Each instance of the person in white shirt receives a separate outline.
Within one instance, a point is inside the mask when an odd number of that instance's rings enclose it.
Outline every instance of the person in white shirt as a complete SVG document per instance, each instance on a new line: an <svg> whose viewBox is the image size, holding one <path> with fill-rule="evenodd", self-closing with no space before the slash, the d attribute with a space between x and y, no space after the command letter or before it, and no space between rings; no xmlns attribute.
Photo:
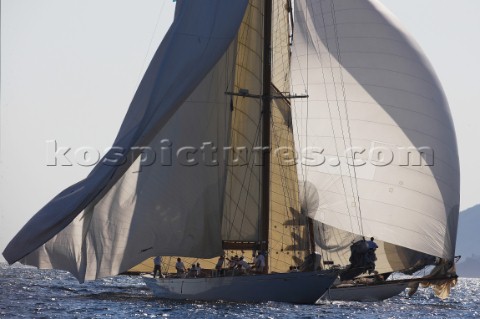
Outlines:
<svg viewBox="0 0 480 319"><path fill-rule="evenodd" d="M192 264L192 266L189 270L188 275L190 277L196 277L197 275L197 270L195 264Z"/></svg>
<svg viewBox="0 0 480 319"><path fill-rule="evenodd" d="M197 262L196 267L197 273L197 277L201 276L202 274L202 268L200 267L200 263Z"/></svg>
<svg viewBox="0 0 480 319"><path fill-rule="evenodd" d="M162 257L160 256L156 256L153 261L154 263L153 279L154 278L155 278L158 271L159 277L162 277L161 269Z"/></svg>
<svg viewBox="0 0 480 319"><path fill-rule="evenodd" d="M227 258L228 261L229 259L229 269L233 269L236 268L238 260L238 256L236 255L230 259Z"/></svg>
<svg viewBox="0 0 480 319"><path fill-rule="evenodd" d="M184 265L182 261L181 262L181 258L177 258L177 262L175 266L178 275L183 274L184 274L186 270Z"/></svg>
<svg viewBox="0 0 480 319"><path fill-rule="evenodd" d="M258 273L262 273L264 272L265 264L265 256L261 253L259 253L256 258L255 261L255 266L256 270Z"/></svg>
<svg viewBox="0 0 480 319"><path fill-rule="evenodd" d="M242 255L237 263L238 267L242 269L242 270L249 271L251 268L251 266L245 261L243 256Z"/></svg>

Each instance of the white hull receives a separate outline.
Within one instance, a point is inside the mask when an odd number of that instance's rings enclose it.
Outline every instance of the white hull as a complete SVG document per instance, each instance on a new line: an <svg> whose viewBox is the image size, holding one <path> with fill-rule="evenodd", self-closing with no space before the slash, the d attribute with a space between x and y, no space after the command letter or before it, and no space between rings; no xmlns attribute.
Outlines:
<svg viewBox="0 0 480 319"><path fill-rule="evenodd" d="M194 300L215 301L219 300L239 302L256 302L273 301L306 304L313 304L322 296L333 283L337 275L335 272L325 271L319 272L297 272L277 274L261 275L230 276L206 278L150 278L144 277L144 280L148 287L152 289L155 296L168 299Z"/></svg>
<svg viewBox="0 0 480 319"><path fill-rule="evenodd" d="M342 301L381 301L390 298L399 294L407 288L409 282L405 281L388 281L383 283L370 285L362 284L347 286L333 286L322 296L321 300Z"/></svg>

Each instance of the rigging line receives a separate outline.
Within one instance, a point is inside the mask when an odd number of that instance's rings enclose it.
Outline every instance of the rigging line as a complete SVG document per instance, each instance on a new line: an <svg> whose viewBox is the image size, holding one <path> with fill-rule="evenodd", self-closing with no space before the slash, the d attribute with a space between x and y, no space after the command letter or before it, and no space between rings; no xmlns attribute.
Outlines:
<svg viewBox="0 0 480 319"><path fill-rule="evenodd" d="M271 170L270 166L271 150L271 127L270 118L272 101L270 96L272 83L272 18L273 0L265 0L263 3L263 17L262 24L263 36L262 40L263 44L261 72L262 76L262 83L261 81L262 93L261 107L262 109L262 134L261 138L262 154L261 185L261 202L259 218L259 235L261 242L261 248L268 251L270 248L269 242L270 218L270 195L271 189L270 184ZM268 268L270 256L264 262Z"/></svg>
<svg viewBox="0 0 480 319"><path fill-rule="evenodd" d="M237 46L235 54L235 63L233 64L232 75L234 78L233 87L238 86L237 79L241 79L246 69L245 67L247 59L247 53L239 54L239 47L244 43L246 43L246 39L249 37L252 23L250 22L253 18L253 7L249 5L240 26L240 30L236 40L237 42ZM232 126L235 122L237 113L233 111L232 118ZM249 47L245 45L245 48ZM246 51L246 49L241 51ZM237 100L234 101L237 102Z"/></svg>
<svg viewBox="0 0 480 319"><path fill-rule="evenodd" d="M336 256L336 259L341 262L342 266L348 264L346 260L345 254L345 250L349 253L349 248L352 242L356 241L357 235L347 231L341 230L332 226L327 225L323 223L318 222L318 230L322 229L323 238L322 242L323 242L325 248L321 248L326 257L330 259ZM330 234L328 238L323 234ZM334 245L331 245L333 241ZM348 244L345 243L348 242Z"/></svg>
<svg viewBox="0 0 480 319"><path fill-rule="evenodd" d="M358 182L355 165L352 165L353 169L353 174L354 176L353 181L355 184L355 190L351 184L353 196L356 192L358 207L359 217L357 220L361 233L364 234L362 219L362 213L360 199L358 189ZM345 85L343 77L343 70L344 69L340 68L339 72L340 74L342 90L344 105L347 128L347 133L351 144L352 140L351 131L349 118L348 114L346 92ZM335 5L333 0L331 4L333 23L338 53L338 60L340 67L341 67L341 57L340 46L336 21L335 10ZM355 155L351 149L352 162L353 163L355 159ZM348 169L350 173L350 165L347 163Z"/></svg>
<svg viewBox="0 0 480 319"><path fill-rule="evenodd" d="M228 143L229 136L228 131L229 124L228 117L232 113L226 108L229 100L233 101L226 96L222 104L223 119L222 119L221 123L219 119L222 115L221 111L216 113L216 133L217 149L219 146L223 150L226 143ZM223 209L224 205L225 197L223 196L226 185L226 174L225 175L222 182L217 184L217 194L220 201L219 209L223 214ZM224 75L224 79L228 89L229 79L229 67L230 47L225 54ZM222 165L219 165L217 171L217 175L222 178L222 172L223 168ZM218 158L226 163L227 159L223 157L226 155L222 151L222 155ZM221 136L223 138L223 145L220 145Z"/></svg>
<svg viewBox="0 0 480 319"><path fill-rule="evenodd" d="M319 233L325 234L326 232L326 225L324 223L316 222ZM329 252L331 251L328 249L322 249L323 255L324 253L326 258L328 258L323 260L330 260L333 254ZM321 228L322 230L319 229Z"/></svg>
<svg viewBox="0 0 480 319"><path fill-rule="evenodd" d="M308 139L308 135L309 113L310 104L309 103L310 99L307 99L306 103L306 107L305 128L305 144L307 148L309 144ZM308 201L306 200L307 192L306 188L307 184L308 172L308 167L306 166L305 170L304 189L303 193L305 198L304 198L306 205L307 209L306 213L308 217ZM307 65L306 69L307 77L307 88L308 90L309 80L309 47L310 47L307 42ZM307 21L306 18L307 13L305 9L305 21ZM310 39L311 41L311 36ZM311 231L310 229L309 232Z"/></svg>
<svg viewBox="0 0 480 319"><path fill-rule="evenodd" d="M292 113L294 110L295 114L296 133L298 144L298 150L302 149L301 145L301 141L300 137L301 135L299 129L299 128L301 125L301 123L299 123L299 118L301 118L301 116L298 116L297 111L298 111L296 106L292 109ZM297 170L300 165L299 172L300 175L301 173L302 178L304 181L306 180L302 166L301 167L302 161L300 157L300 163L297 165L298 163L297 162L299 159L297 158L298 156L302 156L301 151L300 152L300 154L297 154L297 156L295 160L296 160ZM293 106L295 106L296 102L294 100ZM305 86L305 82L302 77L302 80L304 83Z"/></svg>
<svg viewBox="0 0 480 319"><path fill-rule="evenodd" d="M281 68L275 67L277 63L275 63L278 58L281 62L285 62L283 52L285 47L288 50L289 37L288 32L288 13L286 5L282 8L283 2L277 1L279 2L275 2L276 6L274 10L277 13L274 19L272 19L272 58L273 62L272 73L272 82L276 82L274 80L281 79L278 75L279 73L284 75L281 78L282 82L281 86L283 90L288 84L289 64L287 63L281 63ZM286 33L282 33L282 28L277 26L281 26L283 25L287 25ZM278 49L275 49L275 44L279 44L277 45ZM284 42L287 45L283 46ZM280 85L280 82L277 84Z"/></svg>
<svg viewBox="0 0 480 319"><path fill-rule="evenodd" d="M282 206L278 213L283 217L293 219L293 216L288 208L294 206L292 203L292 195L288 186L286 172L288 168L282 165L279 154L271 154L270 158L271 168L271 172L277 166L280 178L280 185L283 195L283 201L277 204ZM271 129L271 142L272 146L280 147L280 140L286 139L288 144L290 133L289 128L285 128L282 113L279 105L286 105L290 112L291 110L287 103L283 101L274 102L272 106L272 111L270 115ZM276 28L283 20L288 21L288 12L283 11L287 16L277 15L276 22L273 32L275 41L280 41L285 40L287 44L289 40L288 31L287 29L286 39L282 39L281 28ZM281 251L284 252L284 238L291 236L291 229L281 227L281 231L272 229L273 225L270 225L271 233L276 233L280 238ZM280 45L280 50L273 50L273 65L278 67L278 62L285 62L284 48ZM283 81L282 88L289 84L288 78L290 62L286 63L281 63L280 72L286 75L278 80ZM284 253L275 258L275 255L271 256L277 263L281 263L285 265L291 265L281 257ZM291 243L293 248L293 254L297 256L297 241L293 240ZM288 46L285 46L287 53L287 60L290 61L290 50ZM277 1L277 12L281 10L281 3ZM275 214L274 210L272 206L269 214ZM272 83L273 91L279 91ZM275 181L272 177L272 183Z"/></svg>
<svg viewBox="0 0 480 319"><path fill-rule="evenodd" d="M291 137L293 140L294 150L293 148L296 172L295 173L297 176L297 187L301 188L300 187L300 182L299 175L301 175L304 182L304 184L306 180L305 173L302 168L300 158L300 164L298 161L298 154L297 149L301 151L301 142L300 137L301 135L299 129L301 127L301 123L299 123L299 118L304 118L299 116L298 115L298 107L296 107L296 102L294 98L290 106L290 119L292 128L291 133ZM297 52L297 47L293 45L294 32L293 17L293 12L290 12L291 34L290 38L289 63L290 69L292 64L291 59L293 58L297 60L297 64L300 65L299 56ZM307 88L307 82L304 77L302 72L299 72L300 77L303 84L304 88ZM298 195L299 214L302 215L301 203L305 201ZM295 122L296 132L293 131L293 118L292 113L295 112ZM289 0L289 5L288 9L292 10L291 1ZM291 92L293 89L291 80L289 84ZM297 143L295 143L295 139L294 137L295 133L297 137ZM297 144L297 148L295 148L295 144ZM305 190L305 185L303 187ZM307 62L308 64L308 57ZM308 234L308 227L307 232Z"/></svg>
<svg viewBox="0 0 480 319"><path fill-rule="evenodd" d="M253 29L254 35L258 32L254 32L252 25L256 24L251 22L255 18L253 10L257 10L256 15L261 16L258 12L259 9L251 5L249 5L240 29L240 33L237 37L237 48L235 54L235 58L236 62L232 70L232 75L235 80L233 84L234 87L240 85L235 81L244 78L244 73L253 73L252 70L248 70L246 66L247 60L249 55L243 51L248 51L248 53L256 58L259 56L251 47L247 45L247 40L250 35L250 33ZM233 112L232 123L236 123L237 112ZM240 55L238 47L242 47L241 53ZM258 77L256 80L260 81ZM245 111L241 113L246 114Z"/></svg>
<svg viewBox="0 0 480 319"><path fill-rule="evenodd" d="M279 160L280 176L281 176L282 188L285 198L288 198L288 205L293 208L293 207L298 208L299 201L298 203L299 197L295 200L292 194L293 190L288 187L288 181L292 179L291 175L295 175L293 177L297 182L295 184L298 188L298 179L296 171L296 166L294 166L294 170L290 170L289 166L280 164L281 160ZM276 146L280 146L280 140L285 139L288 143L293 145L293 131L291 131L291 127L287 124L283 125L281 122L277 126L274 120L274 126L275 133L271 135L274 137ZM296 234L301 237L301 220L297 218L298 224L292 226L297 227ZM302 251L301 247L299 248L295 240L293 244L295 252ZM295 220L291 213L287 208L287 215L293 220ZM281 159L280 157L277 153L277 158ZM291 111L291 107L288 107L290 111ZM283 117L279 120L282 121Z"/></svg>
<svg viewBox="0 0 480 319"><path fill-rule="evenodd" d="M284 198L286 199L284 209L286 210L286 214L287 218L294 220L293 216L288 208L293 206L292 203L292 196L287 184L287 180L285 172L281 175L281 181ZM293 249L295 253L299 250L297 247L297 243L294 239L293 242ZM294 230L288 230L288 232L294 231L293 232L300 236L300 233L295 231L295 225L293 229ZM285 228L282 228L282 233L285 237ZM283 167L281 167L281 172L287 170ZM300 228L299 225L296 225L299 231ZM282 238L282 245L283 243L283 236Z"/></svg>
<svg viewBox="0 0 480 319"><path fill-rule="evenodd" d="M301 133L299 130L303 123L302 123L301 119L304 119L305 125L305 132L309 131L308 130L308 113L309 99L307 99L305 103L306 103L306 107L302 105L300 108L300 116L298 116L297 111L297 107L295 107L295 114L296 130L298 145L298 149L302 151L301 138ZM302 163L302 159L300 158L300 164L295 166L300 170L297 174L301 175L303 182L301 183L302 187L303 198L299 198L300 202L300 212L301 214L305 213L308 221L308 205L306 188L307 182L307 165L303 170ZM310 37L306 36L305 40L307 44L306 47L306 80L304 77L303 72L300 72L300 76L304 87L307 94L308 94L308 90L309 58L309 47L308 43ZM301 64L299 59L299 55L297 51L297 47L293 46L297 54L295 54L299 67ZM307 212L302 212L302 203L307 204ZM305 23L304 27L306 31L307 29L306 22L307 14L305 9L304 15L304 19ZM305 134L305 148L308 144L307 134ZM307 116L304 118L303 113L305 108L307 109ZM310 231L308 226L306 232L308 237L311 230ZM297 102L294 100L294 106ZM293 35L292 37L292 44L293 42ZM300 153L300 157L303 155ZM299 182L299 188L300 186L300 180Z"/></svg>
<svg viewBox="0 0 480 319"><path fill-rule="evenodd" d="M141 82L140 81L143 75L148 56L156 33L161 16L164 11L165 3L166 5L167 1L161 1L162 5L158 14L153 32L152 33L149 44L146 51L145 57L144 57L141 69L137 78L137 82Z"/></svg>
<svg viewBox="0 0 480 319"><path fill-rule="evenodd" d="M227 136L224 140L225 145L222 146L222 148L229 144L231 136L229 133L229 129L232 122L230 122L232 113L231 110L226 110L224 114L223 127L223 136ZM227 49L227 53L225 61L225 78L224 80L226 84L225 91L228 90L232 75L228 72L230 71L228 66L230 65L229 60L230 56ZM230 98L226 97L225 103L224 107L229 107L226 105L233 105L233 99L231 96ZM221 159L227 163L228 159L228 155L226 157L224 152ZM217 136L217 140L221 139L220 138L220 125L218 125ZM222 198L222 203L224 204L225 197L220 194L220 198ZM223 189L225 190L226 184L226 179ZM221 208L223 210L223 204ZM219 191L222 192L221 188Z"/></svg>
<svg viewBox="0 0 480 319"><path fill-rule="evenodd" d="M307 12L308 11L304 10L304 22L303 27L306 31L305 35L306 47L307 79L305 79L303 72L299 72L303 85L307 89L305 90L308 94L308 89L309 55L310 57L309 51L310 45L308 44L309 40L313 43L312 37L308 29L307 22ZM302 116L304 107L301 108L300 117L298 113L298 107L294 107L295 114L296 132L297 137L298 145L297 149L302 150L301 135L299 129L301 126L299 122L299 118L303 118L305 122L305 134L307 138L308 124L308 112L306 117ZM307 183L307 166L303 170L302 165L302 161L300 158L300 169L299 173L303 180L303 199L300 200L307 205L308 205L306 187ZM297 51L297 47L293 46L296 53L294 55L297 60L298 65L300 65L299 55ZM307 98L307 111L309 108L309 101ZM323 72L322 68L322 73L325 80ZM300 22L298 26L301 26ZM308 144L307 142L305 148ZM293 102L296 104L296 101ZM302 156L302 154L299 155Z"/></svg>
<svg viewBox="0 0 480 319"><path fill-rule="evenodd" d="M300 136L301 136L299 129L301 125L299 118L304 118L298 116L296 102L294 98L292 105L296 107L291 108L295 113L296 134L298 143L297 148L299 150L303 149L302 148ZM291 51L292 55L296 59L299 66L301 65L298 52L297 51L297 46L291 45L295 52ZM303 77L303 72L299 72L300 77L306 93L308 93L308 81ZM298 170L299 170L298 174L301 175L303 180L306 180L302 167L300 158L300 164L296 165ZM292 25L292 45L294 40L293 41L294 34L293 23ZM307 47L307 66L308 64L308 45ZM292 83L290 83L290 87L292 88ZM299 200L303 200L300 197ZM298 158L295 159L298 161ZM302 154L299 155L302 156Z"/></svg>
<svg viewBox="0 0 480 319"><path fill-rule="evenodd" d="M280 163L281 161L280 157L277 153L278 164L280 171L284 174L280 174L280 178L284 195L286 208L288 218L289 217L294 217L290 213L287 206L292 206L292 197L287 184L286 174L287 174L285 166ZM271 115L272 131L272 139L274 139L275 146L280 147L280 141L281 137L277 136L282 133L277 134L275 118L274 120L273 115L273 111ZM297 250L296 247L296 242L294 239L293 244L295 254ZM282 228L282 234L285 235L284 230L286 228ZM286 139L288 140L288 129L287 131L287 135ZM278 130L282 129L281 124ZM276 164L272 162L272 167ZM282 238L282 245L283 243L283 236ZM272 158L273 156L276 154L272 154ZM276 108L279 109L279 107ZM297 228L300 229L300 227Z"/></svg>
<svg viewBox="0 0 480 319"><path fill-rule="evenodd" d="M330 232L332 234L333 240L335 247L329 249L330 256L332 257L336 255L338 260L344 260L344 258L342 252L344 249L345 244L342 243L345 241L345 237L338 233L342 230L340 230L331 226L326 225L324 225L330 229L329 233ZM347 249L348 252L350 252L350 246L352 241L351 238L355 239L355 235L352 233L348 232L344 231L350 238ZM343 265L349 264L348 263L348 262L344 262ZM330 244L329 242L329 247L331 247Z"/></svg>
<svg viewBox="0 0 480 319"><path fill-rule="evenodd" d="M250 194L250 190L252 177L255 174L253 169L250 169L250 164L252 157L255 153L251 152L247 154L247 159L246 157L247 164L244 171L243 176L240 180L241 180L241 190L246 190L245 196L243 214L239 228L239 232L243 227L243 225L246 213L245 211L246 207L246 204ZM231 223L230 228L228 232L228 236L231 236L233 230L234 224L234 220L236 219L238 211L240 210L240 198L236 202L235 208L233 212L233 216L231 219ZM257 125L257 127L252 145L255 145L255 142L257 142L260 136L261 120L261 115L258 120L259 122ZM236 165L233 165L231 171L233 176L233 169ZM247 182L247 179L248 179L248 187L244 187ZM230 183L233 185L233 178ZM252 168L254 167L253 162L252 164ZM242 193L238 196L241 197ZM248 178L247 177L248 172L249 173Z"/></svg>
<svg viewBox="0 0 480 319"><path fill-rule="evenodd" d="M232 135L231 131L233 123L233 97L227 97L225 103L227 104L223 107L227 107L230 109L225 111L224 116L224 125L222 134L226 137L223 139L224 145L222 145L222 149L231 144ZM225 65L225 80L226 86L224 92L227 92L228 88L230 84L234 85L235 80L234 75L235 77L236 53L236 47L235 50L231 50L232 52L227 51ZM228 186L227 184L228 166L229 156L223 151L222 159L226 164L224 181L222 185L219 189L219 192L224 192L219 194L222 201L221 206L221 210L223 213L226 201L225 197L225 193ZM221 136L217 136L217 140L219 140ZM231 69L227 66L231 65Z"/></svg>
<svg viewBox="0 0 480 319"><path fill-rule="evenodd" d="M290 47L291 46L293 42L294 26L293 11L292 2L291 0L287 0L287 4L286 7L289 23L290 28L289 28L288 32L289 42L288 42Z"/></svg>
<svg viewBox="0 0 480 319"><path fill-rule="evenodd" d="M250 176L248 184L247 193L245 197L245 198L244 206L246 210L246 205L248 197L248 194L250 194L250 190L252 175L254 175L254 169L250 170ZM258 141L260 138L260 122L257 126L257 131L255 141ZM240 225L240 230L241 228L242 230L245 219L246 213L245 215L245 211L242 217ZM262 117L260 115L259 120L260 121L262 121ZM261 181L261 177L257 180ZM258 211L260 212L260 207ZM260 202L259 200L259 204L260 206Z"/></svg>
<svg viewBox="0 0 480 319"><path fill-rule="evenodd" d="M243 22L242 20L241 33L238 37L238 44L245 42L245 39L249 37L252 26L251 20L254 18L254 6L249 6ZM234 80L243 78L242 73L248 71L243 67L239 67L246 65L247 57L246 53L239 55L237 49L235 57L236 61L234 70L232 70L232 75L236 79ZM245 189L245 185L247 178L247 173L253 174L253 173L248 167L248 163L250 163L250 158L247 157L247 168L245 169L243 178L241 178L241 190ZM236 131L234 128L234 124L236 123L239 112L238 107L234 107L232 118L232 142ZM232 223L231 223L229 231L227 233L229 237L233 230L233 220L235 220L239 209L240 201L236 201L236 206L233 215ZM257 122L257 128L254 137L254 141L250 144L255 145L255 141L258 140L259 130L260 129ZM250 176L249 183L245 199L245 203L247 202L250 186L251 175ZM231 166L228 170L231 176L236 176L233 172L235 166ZM235 100L234 105L238 106L240 104L238 96ZM232 178L229 187L231 191L235 180ZM249 48L249 52L251 51L256 56L254 51ZM234 83L235 87L239 83ZM248 46L244 47L248 49ZM235 70L238 72L235 74Z"/></svg>
<svg viewBox="0 0 480 319"><path fill-rule="evenodd" d="M310 59L310 55L309 51L310 47L309 43L312 42L313 44L313 39L310 34L307 24L307 10L304 10L304 17L305 25L304 27L308 35L305 39L307 43L306 46L306 86L308 92L309 81ZM305 166L305 170L302 170L303 179L303 197L302 202L306 208L305 216L308 224L309 220L309 209L309 202L307 199L307 184L309 172L307 164ZM306 104L305 129L305 147L308 148L309 144L308 134L309 120L310 99L307 99ZM312 228L308 226L305 228L307 229L306 233L309 238L312 236L314 237L314 229L310 229ZM309 247L314 252L316 247ZM302 109L302 116L303 114L303 107Z"/></svg>
<svg viewBox="0 0 480 319"><path fill-rule="evenodd" d="M295 121L296 133L298 144L298 149L301 150L300 139L301 133L300 135L299 127L301 126L298 119L300 118L297 114L297 110L296 103L295 99L292 104L292 113L294 110L295 114ZM300 72L300 76L301 76L304 87L306 87L306 82L304 78L303 79L303 74L304 73ZM300 166L300 172L302 175L303 178L303 171L301 168L301 164ZM296 59L298 60L298 54L295 54ZM300 62L297 63L300 65ZM291 86L292 86L291 82L290 85Z"/></svg>
<svg viewBox="0 0 480 319"><path fill-rule="evenodd" d="M300 237L302 236L302 229L301 225L302 221L301 215L298 217L294 217L288 206L286 209L288 217L293 220L298 220L291 231L296 234ZM295 190L289 188L287 184L285 187L288 200L289 204L289 207L295 207L296 211L300 212L298 205L298 199L295 199L291 193ZM293 244L294 252L301 252L302 250L306 250L305 243L303 242L298 242L298 244L296 240L293 240ZM285 173L283 180L284 185L288 183L287 178ZM286 172L296 176L296 171ZM304 219L304 226L308 222ZM283 168L283 170L287 170L289 168ZM298 187L298 182L294 185ZM305 237L308 238L308 236ZM307 218L302 218L305 219Z"/></svg>
<svg viewBox="0 0 480 319"><path fill-rule="evenodd" d="M334 127L331 106L330 101L327 97L327 102L331 125L333 136L333 142L337 156L339 158L339 151L336 139L336 135ZM338 110L338 103L337 92L336 88L335 81L332 64L332 58L330 53L331 51L329 46L328 41L325 41L325 46L327 50L330 68L335 90L335 96L337 103L337 112ZM340 178L345 197L344 197L348 214L351 216L350 205L347 196L347 189L345 185L345 182L341 173L341 164L340 167ZM326 24L324 11L322 6L320 3L320 8L325 39L327 38ZM325 76L324 67L321 68L325 91L327 92L326 78ZM341 116L339 112L341 135L344 140L343 128L341 124ZM350 227L353 234L354 228L350 217ZM317 56L321 57L321 53L316 48ZM316 16L311 17L315 20ZM344 141L344 147L345 145L345 139ZM313 24L316 25L316 23Z"/></svg>

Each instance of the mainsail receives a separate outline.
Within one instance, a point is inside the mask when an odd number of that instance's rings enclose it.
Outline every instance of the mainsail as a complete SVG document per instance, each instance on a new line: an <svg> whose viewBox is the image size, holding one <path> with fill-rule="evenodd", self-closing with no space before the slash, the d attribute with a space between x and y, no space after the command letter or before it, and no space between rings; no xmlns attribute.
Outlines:
<svg viewBox="0 0 480 319"><path fill-rule="evenodd" d="M309 93L309 100L294 100L292 116L298 151L304 162L298 170L302 194L302 208L306 214L317 221L317 247L325 258L343 265L348 264L350 243L361 238L373 236L379 244L377 270L383 272L407 269L427 255L434 256L452 261L454 256L459 204L459 167L454 128L446 99L437 78L427 60L417 45L378 1L327 0L323 1L297 1L295 7L295 28L292 63L292 91Z"/></svg>

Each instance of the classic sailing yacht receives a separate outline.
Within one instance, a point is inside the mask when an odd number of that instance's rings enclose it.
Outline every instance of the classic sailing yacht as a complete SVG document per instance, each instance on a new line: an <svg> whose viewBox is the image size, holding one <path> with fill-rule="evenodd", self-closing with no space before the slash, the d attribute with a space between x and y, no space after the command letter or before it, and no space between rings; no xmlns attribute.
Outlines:
<svg viewBox="0 0 480 319"><path fill-rule="evenodd" d="M325 293L336 277L336 272L320 271L288 272L289 268L301 266L316 246L323 259L337 265L347 265L352 241L373 235L378 243L376 269L380 273L413 269L429 263L432 255L450 264L454 256L459 197L459 169L454 129L445 97L430 66L415 44L376 0L345 0L295 1L295 18L289 0L177 1L175 19L152 61L137 91L111 150L84 180L63 191L30 220L5 249L4 256L11 263L17 261L34 266L68 270L81 281L116 275L155 255L213 259L227 252L266 251L268 275L220 276L213 274L204 278L175 278L145 279L159 296L178 299L253 301L272 300L311 304ZM349 299L340 287L329 290L341 299Z"/></svg>
<svg viewBox="0 0 480 319"><path fill-rule="evenodd" d="M177 2L174 21L151 62L134 97L112 148L85 179L63 191L38 212L11 241L3 253L9 263L17 261L42 268L64 269L70 272L81 282L122 273L151 256L157 255L202 258L215 258L227 251L260 251L266 254L266 272L242 276L224 275L212 272L204 278L166 278L146 280L158 296L175 299L220 300L254 302L270 300L297 303L313 303L325 293L337 276L337 271L319 271L313 262L301 272L289 272L289 268L300 266L313 255L314 245L304 216L299 213L300 207L296 164L283 162L286 157L293 158L293 132L290 105L292 99L307 97L290 94L290 68L292 13L289 1L208 0L204 1L185 0Z"/></svg>
<svg viewBox="0 0 480 319"><path fill-rule="evenodd" d="M366 269L351 267L341 275L342 279L348 279L333 286L323 298L334 300L382 300L398 294L408 286L429 283L437 284L435 290L442 298L446 297L456 278L453 262L459 203L459 169L454 130L447 103L438 81L426 59L412 39L400 28L394 17L377 1L327 1L295 2L295 24L291 54L291 71L292 92L307 92L309 99L292 99L292 124L297 152L304 161L297 166L301 192L302 212L310 217L317 251L322 255L325 263L344 268L350 264L351 246L365 237L374 236L379 247L376 251L376 272L381 276L369 277ZM435 263L441 270L425 278L419 278L383 281L393 272L413 272Z"/></svg>
<svg viewBox="0 0 480 319"><path fill-rule="evenodd" d="M318 251L326 262L343 267L350 264L351 248L353 243L373 236L379 247L376 251L376 271L385 278L394 271L411 273L430 264L437 264L435 275L423 279L371 282L366 278L355 282L346 280L329 291L324 297L335 300L380 300L398 294L410 284L427 280L443 286L440 296L445 297L456 278L453 265L459 206L459 162L454 129L447 101L432 68L418 46L400 26L394 17L377 1L356 1L326 0L295 3L295 26L292 65L292 92L308 92L309 99L293 99L292 112L297 149L309 149L306 158L318 163L298 166L299 182L302 188L302 211L314 220L315 238ZM342 279L353 279L367 270L352 268L342 274Z"/></svg>

